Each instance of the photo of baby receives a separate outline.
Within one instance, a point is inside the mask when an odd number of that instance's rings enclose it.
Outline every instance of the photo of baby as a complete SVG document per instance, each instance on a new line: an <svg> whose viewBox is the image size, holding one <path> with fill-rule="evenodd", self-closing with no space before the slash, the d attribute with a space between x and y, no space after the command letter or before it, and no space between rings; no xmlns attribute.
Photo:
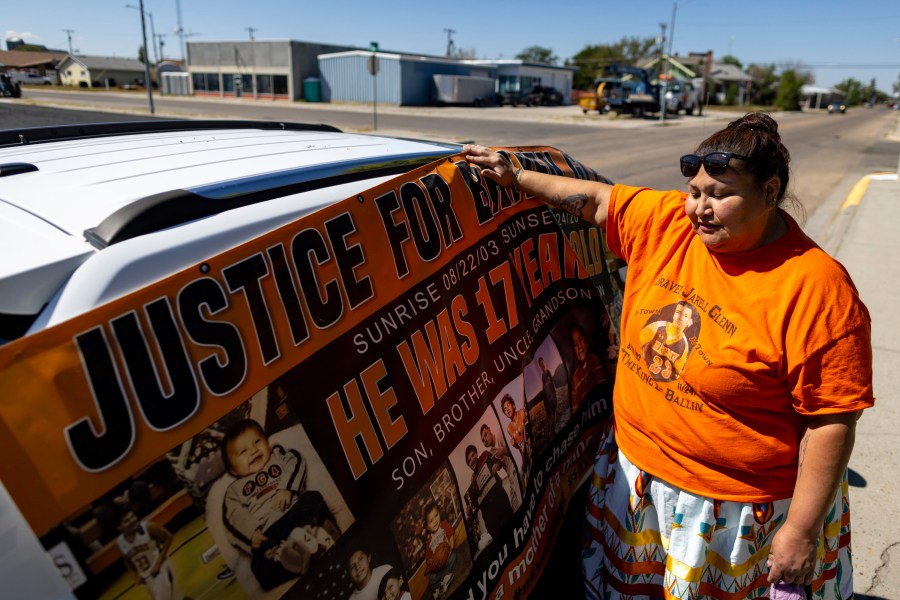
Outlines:
<svg viewBox="0 0 900 600"><path fill-rule="evenodd" d="M301 425L289 408L283 389L266 388L168 454L169 461L203 511L211 534L226 563L251 598L278 598L294 586L298 580L313 572L354 520L346 504Z"/></svg>

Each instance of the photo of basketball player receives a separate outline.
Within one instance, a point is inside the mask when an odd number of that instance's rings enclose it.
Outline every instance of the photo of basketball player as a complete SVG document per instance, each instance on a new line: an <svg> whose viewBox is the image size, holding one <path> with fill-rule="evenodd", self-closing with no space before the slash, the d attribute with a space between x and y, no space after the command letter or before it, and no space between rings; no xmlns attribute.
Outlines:
<svg viewBox="0 0 900 600"><path fill-rule="evenodd" d="M680 301L675 304L667 306L651 317L640 333L641 354L652 379L663 382L670 382L678 379L686 363L692 349L691 339L696 339L700 328L700 318L694 306L685 301Z"/></svg>
<svg viewBox="0 0 900 600"><path fill-rule="evenodd" d="M174 576L171 562L168 555L173 537L167 529L149 520L141 520L129 509L124 509L119 525L120 533L116 541L127 569L136 577L154 600L183 600L184 596L179 588Z"/></svg>
<svg viewBox="0 0 900 600"><path fill-rule="evenodd" d="M236 588L233 575L220 555L207 552L215 545L200 511L164 457L112 488L45 536L41 542L54 546L62 542L71 550L80 570L89 575L78 588L79 596L97 598L102 600L125 597L140 597L161 600L212 597L231 598L231 588Z"/></svg>

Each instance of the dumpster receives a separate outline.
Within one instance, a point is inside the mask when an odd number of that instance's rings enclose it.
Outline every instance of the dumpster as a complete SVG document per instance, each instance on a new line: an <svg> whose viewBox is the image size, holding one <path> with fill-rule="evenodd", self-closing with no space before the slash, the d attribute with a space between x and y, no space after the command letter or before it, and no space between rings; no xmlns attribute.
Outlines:
<svg viewBox="0 0 900 600"><path fill-rule="evenodd" d="M303 80L303 97L308 102L321 102L321 83L319 78L315 77L308 77Z"/></svg>

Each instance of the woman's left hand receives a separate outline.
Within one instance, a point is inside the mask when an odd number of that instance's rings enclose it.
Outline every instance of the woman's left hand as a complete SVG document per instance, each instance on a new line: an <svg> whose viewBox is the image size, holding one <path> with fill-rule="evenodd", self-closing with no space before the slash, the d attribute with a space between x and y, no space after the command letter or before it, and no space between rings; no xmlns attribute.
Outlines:
<svg viewBox="0 0 900 600"><path fill-rule="evenodd" d="M508 159L504 156L484 146L467 144L463 147L463 151L466 155L466 160L471 163L479 165L482 170L482 174L487 178L496 182L502 186L509 187L516 187L518 179L516 170Z"/></svg>
<svg viewBox="0 0 900 600"><path fill-rule="evenodd" d="M769 570L768 582L772 584L781 581L785 583L808 585L812 582L816 563L817 543L817 536L811 537L801 531L793 529L788 520L773 538L769 557L767 563Z"/></svg>

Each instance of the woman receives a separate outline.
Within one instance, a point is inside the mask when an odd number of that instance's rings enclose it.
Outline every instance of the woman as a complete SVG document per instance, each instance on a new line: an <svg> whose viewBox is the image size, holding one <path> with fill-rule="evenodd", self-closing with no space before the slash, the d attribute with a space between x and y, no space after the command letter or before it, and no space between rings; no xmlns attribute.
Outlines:
<svg viewBox="0 0 900 600"><path fill-rule="evenodd" d="M588 509L588 528L593 540L583 562L590 596L765 598L774 583L806 585L815 598L847 598L852 592L846 474L857 419L863 409L872 406L870 319L846 271L812 242L782 208L789 179L789 155L770 116L751 112L708 138L679 162L689 190L665 192L558 177L514 168L504 156L481 147L467 147L468 160L482 168L485 177L523 191L606 229L608 247L630 265L621 324L620 366L614 392L614 423L598 451ZM690 316L683 343L674 346L663 339L642 350L640 331L679 308L682 320Z"/></svg>

